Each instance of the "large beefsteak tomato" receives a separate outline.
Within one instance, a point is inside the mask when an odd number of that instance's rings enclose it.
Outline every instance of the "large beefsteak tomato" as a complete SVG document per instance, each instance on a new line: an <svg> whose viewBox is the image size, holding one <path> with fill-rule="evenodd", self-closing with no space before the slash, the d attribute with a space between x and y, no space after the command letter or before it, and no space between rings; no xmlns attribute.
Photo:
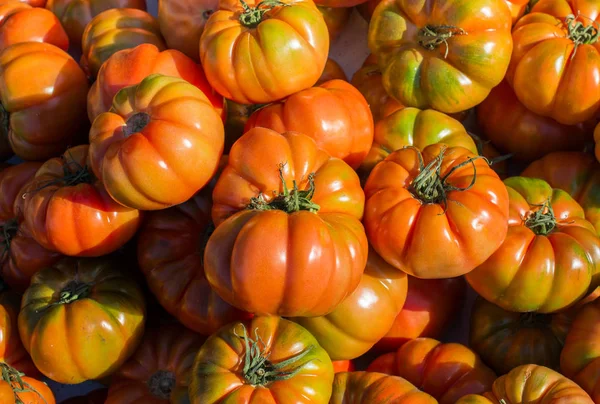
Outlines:
<svg viewBox="0 0 600 404"><path fill-rule="evenodd" d="M93 171L104 184L109 194L122 205L144 210L154 210L163 209L186 201L208 183L217 169L224 145L224 127L220 116L203 92L183 79L153 73L138 84L120 90L114 98L111 110L98 116L94 121L90 134L90 160Z"/></svg>
<svg viewBox="0 0 600 404"><path fill-rule="evenodd" d="M327 60L329 49L329 33L323 17L312 0L255 1L220 0L219 10L212 14L206 24L200 40L200 58L210 84L223 96L239 103L248 104L267 103L282 99L296 92L313 86L319 78Z"/></svg>
<svg viewBox="0 0 600 404"><path fill-rule="evenodd" d="M321 316L329 313L358 286L367 261L368 243L361 221L364 208L364 195L357 175L344 161L331 157L308 136L294 132L279 133L265 128L254 128L241 137L232 147L228 162L217 182L213 194L212 218L217 228L207 243L204 258L206 275L211 285L225 301L245 311L261 314L275 314L285 316Z"/></svg>
<svg viewBox="0 0 600 404"><path fill-rule="evenodd" d="M87 164L89 147L85 144L67 150L62 157L53 158L44 163L35 176L22 190L23 208L25 223L34 239L45 248L71 256L102 256L115 251L120 248L134 236L141 222L139 211L119 205L109 196L101 182L95 178Z"/></svg>
<svg viewBox="0 0 600 404"><path fill-rule="evenodd" d="M333 80L317 86L295 93L283 101L269 105L254 112L246 124L245 132L254 127L262 127L272 129L279 132L294 131L303 133L315 139L318 147L326 151L333 157L342 159L352 167L357 168L366 156L373 142L374 125L372 115L366 100L359 91L346 81L340 80Z"/></svg>
<svg viewBox="0 0 600 404"><path fill-rule="evenodd" d="M489 391L496 378L495 373L483 363L476 353L463 345L456 343L442 343L436 340L428 338L420 338L409 341L395 352L382 355L373 361L366 371L383 373L401 377L405 379L420 389L436 398L440 404L455 404L458 399L469 394L480 394Z"/></svg>
<svg viewBox="0 0 600 404"><path fill-rule="evenodd" d="M84 139L89 125L86 119L82 119L85 115L85 101L88 89L87 79L78 64L64 51L50 44L35 42L27 42L13 45L0 53L0 123L0 143L4 143L8 140L15 154L25 160L42 160L59 155L70 145L77 144Z"/></svg>
<svg viewBox="0 0 600 404"><path fill-rule="evenodd" d="M502 81L509 65L512 49L511 26L511 15L503 0L423 0L417 3L410 0L383 0L375 10L369 26L369 48L376 55L383 74L383 84L388 93L406 106L424 109L430 108L447 113L454 113L470 109L484 100L492 89Z"/></svg>
<svg viewBox="0 0 600 404"><path fill-rule="evenodd" d="M448 147L440 144L433 144L421 151L414 147L397 150L374 167L365 186L366 205L364 222L368 237L375 250L389 263L413 276L429 279L449 278L462 275L469 272L489 258L503 242L508 228L508 194L505 186L486 161L462 147Z"/></svg>
<svg viewBox="0 0 600 404"><path fill-rule="evenodd" d="M105 404L132 404L136 403L153 404L189 404L188 388L194 360L204 341L203 337L179 325L169 325L171 326L157 328L147 331L138 349L128 361L113 375Z"/></svg>
<svg viewBox="0 0 600 404"><path fill-rule="evenodd" d="M134 353L143 335L145 320L145 304L143 294L136 282L127 276L116 260L104 257L83 259L67 258L33 276L31 285L24 294L18 319L18 327L23 344L31 356L36 367L46 376L60 383L75 384L92 379L100 379L113 373Z"/></svg>
<svg viewBox="0 0 600 404"><path fill-rule="evenodd" d="M311 332L328 353L332 360L354 359L364 354L387 333L404 304L407 292L407 275L388 264L370 248L366 269L356 290L350 295L331 313L325 316L297 318L294 320Z"/></svg>
<svg viewBox="0 0 600 404"><path fill-rule="evenodd" d="M3 404L56 404L54 395L49 387L43 382L32 377L27 376L23 373L3 362L0 362L0 402Z"/></svg>
<svg viewBox="0 0 600 404"><path fill-rule="evenodd" d="M510 200L509 231L501 247L485 262L465 277L476 292L487 300L509 311L551 313L572 305L586 294L591 284L595 288L600 281L600 241L591 223L585 220L583 210L579 204L564 191L553 188L543 180L523 177L511 177L505 181Z"/></svg>
<svg viewBox="0 0 600 404"><path fill-rule="evenodd" d="M95 16L86 27L82 39L82 56L80 62L83 69L91 79L95 79L102 64L118 51L133 48L141 44L153 44L161 51L167 49L160 31L158 22L153 16L142 10L131 8L123 9L109 9Z"/></svg>
<svg viewBox="0 0 600 404"><path fill-rule="evenodd" d="M206 341L196 357L191 377L189 392L191 404L231 403L242 404L326 403L331 395L334 372L332 363L326 352L309 332L296 323L274 316L263 317L259 316L245 322L236 322L224 327Z"/></svg>

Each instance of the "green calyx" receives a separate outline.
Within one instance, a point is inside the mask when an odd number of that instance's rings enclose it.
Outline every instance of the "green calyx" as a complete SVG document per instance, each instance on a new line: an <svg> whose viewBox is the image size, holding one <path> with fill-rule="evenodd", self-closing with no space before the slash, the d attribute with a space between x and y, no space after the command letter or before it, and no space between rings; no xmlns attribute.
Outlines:
<svg viewBox="0 0 600 404"><path fill-rule="evenodd" d="M257 27L263 20L266 13L274 8L278 6L289 6L281 1L275 0L265 0L260 2L254 7L250 7L244 0L240 0L240 2L244 11L239 17L240 23L244 26L252 29Z"/></svg>
<svg viewBox="0 0 600 404"><path fill-rule="evenodd" d="M266 346L258 334L258 330L255 330L255 340L248 337L245 326L242 325L243 335L235 335L243 341L245 346L244 365L242 372L244 378L247 384L259 387L264 387L274 382L287 380L298 374L309 362L298 364L304 357L312 351L312 346L308 348L296 355L284 361L274 364L269 361L270 354L266 352Z"/></svg>
<svg viewBox="0 0 600 404"><path fill-rule="evenodd" d="M57 305L64 304L69 304L74 302L88 297L91 291L91 287L89 284L76 281L71 281L62 290L56 303Z"/></svg>
<svg viewBox="0 0 600 404"><path fill-rule="evenodd" d="M3 105L0 102L0 136L1 136L7 139L10 131L10 116L9 112L5 109Z"/></svg>
<svg viewBox="0 0 600 404"><path fill-rule="evenodd" d="M520 321L522 326L530 328L540 328L545 327L551 323L551 315L532 312L522 313L520 317Z"/></svg>
<svg viewBox="0 0 600 404"><path fill-rule="evenodd" d="M0 262L3 262L10 250L11 241L18 233L19 228L17 218L8 221L0 227L0 236L2 241L4 245L2 249L2 253L0 256Z"/></svg>
<svg viewBox="0 0 600 404"><path fill-rule="evenodd" d="M557 227L557 221L549 200L540 205L532 205L540 208L530 212L525 219L525 226L532 230L537 235L548 235Z"/></svg>
<svg viewBox="0 0 600 404"><path fill-rule="evenodd" d="M283 175L284 165L279 166L279 176L283 186L283 192L268 202L264 198L262 194L257 197L252 198L247 208L250 210L259 210L263 211L270 210L280 210L289 213L297 212L303 210L312 212L316 212L320 209L319 205L312 202L315 190L314 177L314 173L309 174L308 179L308 190L299 190L295 179L293 182L293 189L289 190Z"/></svg>
<svg viewBox="0 0 600 404"><path fill-rule="evenodd" d="M7 383L11 386L13 391L16 404L27 404L17 395L20 393L35 393L41 398L44 403L46 403L45 398L34 388L29 384L22 379L25 375L24 373L20 372L6 363L0 361L0 369L2 380Z"/></svg>
<svg viewBox="0 0 600 404"><path fill-rule="evenodd" d="M426 25L419 30L417 36L419 45L426 49L431 51L434 50L444 43L445 47L445 51L444 58L447 58L449 50L448 40L454 36L463 35L467 35L467 32L458 27L449 25Z"/></svg>
<svg viewBox="0 0 600 404"><path fill-rule="evenodd" d="M577 16L571 14L565 18L565 23L567 27L568 33L568 38L574 42L576 46L587 44L595 44L600 38L600 32L594 22L592 20L590 25L586 26L580 21L577 21Z"/></svg>

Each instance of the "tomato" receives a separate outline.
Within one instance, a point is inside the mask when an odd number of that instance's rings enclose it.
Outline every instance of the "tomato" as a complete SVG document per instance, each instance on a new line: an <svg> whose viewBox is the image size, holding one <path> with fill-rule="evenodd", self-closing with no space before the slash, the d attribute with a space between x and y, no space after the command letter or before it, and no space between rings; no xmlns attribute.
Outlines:
<svg viewBox="0 0 600 404"><path fill-rule="evenodd" d="M200 89L208 98L217 111L224 116L223 98L214 92L208 83L200 65L176 50L168 50L161 52L154 44L141 44L134 48L115 52L101 67L96 80L89 91L87 102L88 108L88 116L91 123L100 114L110 110L114 97L118 91L126 87L140 83L143 79L152 74L159 73L164 75L182 78Z"/></svg>
<svg viewBox="0 0 600 404"><path fill-rule="evenodd" d="M439 143L425 147L422 152L414 147L397 150L375 166L365 185L366 204L364 221L367 235L375 250L389 263L413 276L428 279L438 279L459 276L469 272L482 263L503 243L508 227L508 195L505 186L485 160L481 159L463 147L447 147Z"/></svg>
<svg viewBox="0 0 600 404"><path fill-rule="evenodd" d="M110 9L125 8L133 8L142 10L146 10L146 0L47 0L46 8L53 12L60 20L69 37L71 45L76 49L81 48L83 34L87 25L94 17L102 12Z"/></svg>
<svg viewBox="0 0 600 404"><path fill-rule="evenodd" d="M31 276L43 268L52 265L63 256L58 253L44 248L32 238L30 229L23 223L22 198L21 188L35 175L42 163L26 162L0 171L0 240L4 246L1 251L0 259L1 277L10 287L19 292L23 292L29 285Z"/></svg>
<svg viewBox="0 0 600 404"><path fill-rule="evenodd" d="M369 255L365 271L357 288L332 312L325 316L300 318L292 319L312 333L320 344L328 353L332 360L343 360L357 358L365 353L387 333L404 304L407 292L407 275L388 264L371 249Z"/></svg>
<svg viewBox="0 0 600 404"><path fill-rule="evenodd" d="M219 0L204 0L200 1L194 0L158 0L158 19L163 36L169 49L176 49L195 61L199 61L199 40L210 15L218 9Z"/></svg>
<svg viewBox="0 0 600 404"><path fill-rule="evenodd" d="M421 337L439 338L458 313L464 302L466 290L466 283L462 277L426 280L408 276L408 285L406 302L394 322L391 328L387 333L375 346L376 351L390 352L396 350L409 340Z"/></svg>
<svg viewBox="0 0 600 404"><path fill-rule="evenodd" d="M225 123L225 140L224 155L229 153L234 142L238 139L245 133L244 129L247 122L254 111L265 106L261 104L254 105L240 104L230 100L226 100L225 103L226 118Z"/></svg>
<svg viewBox="0 0 600 404"><path fill-rule="evenodd" d="M67 35L56 16L51 12L42 8L35 8L18 0L7 0L0 4L0 51L14 44L24 42L45 42L56 46L67 52L69 45L69 40Z"/></svg>
<svg viewBox="0 0 600 404"><path fill-rule="evenodd" d="M349 360L345 360L341 361L334 361L332 362L334 370L334 373L351 372L355 371L356 367L353 361Z"/></svg>
<svg viewBox="0 0 600 404"><path fill-rule="evenodd" d="M108 389L104 388L100 388L91 392L84 396L73 397L62 402L61 404L105 404L108 392Z"/></svg>
<svg viewBox="0 0 600 404"><path fill-rule="evenodd" d="M509 373L498 378L494 383L492 392L487 392L485 396L475 395L465 396L455 404L534 404L557 403L580 404L593 404L588 394L572 381L551 369L541 366L529 364L515 368Z"/></svg>
<svg viewBox="0 0 600 404"><path fill-rule="evenodd" d="M535 3L536 0L505 0L505 2L509 8L511 14L513 26L530 8L530 3Z"/></svg>
<svg viewBox="0 0 600 404"><path fill-rule="evenodd" d="M478 154L487 158L490 163L490 165L498 174L501 179L506 179L508 176L508 166L507 162L512 158L512 155L501 154L490 141L479 136L471 132L467 132L473 139L477 147Z"/></svg>
<svg viewBox="0 0 600 404"><path fill-rule="evenodd" d="M25 224L29 229L33 238L44 248L71 256L101 256L116 251L134 236L140 224L140 212L120 205L113 201L99 181L95 179L87 164L89 146L81 145L67 150L62 157L53 158L42 165L34 177L23 189L21 194Z"/></svg>
<svg viewBox="0 0 600 404"><path fill-rule="evenodd" d="M469 345L499 374L504 374L521 365L528 364L535 364L558 369L560 355L572 318L566 313L545 314L535 313L519 313L507 311L478 297L472 310L471 319Z"/></svg>
<svg viewBox="0 0 600 404"><path fill-rule="evenodd" d="M0 363L4 363L9 365L14 368L31 376L37 376L39 372L34 365L29 355L23 346L19 335L17 319L20 307L21 296L12 291L0 291Z"/></svg>
<svg viewBox="0 0 600 404"><path fill-rule="evenodd" d="M82 55L80 64L90 79L95 79L102 64L118 51L126 49L131 49L141 44L153 44L161 51L167 49L160 31L158 21L151 15L145 11L131 8L127 9L109 9L99 14L87 25L82 38Z"/></svg>
<svg viewBox="0 0 600 404"><path fill-rule="evenodd" d="M386 375L381 373L371 372L346 372L336 374L333 386L333 392L329 404L368 404L393 402L395 404L437 404L438 402L434 398L418 389L409 382L399 377Z"/></svg>
<svg viewBox="0 0 600 404"><path fill-rule="evenodd" d="M106 377L116 371L136 349L144 332L145 308L143 294L136 282L126 276L116 260L107 258L85 259L68 258L34 275L30 286L24 294L18 319L18 327L23 344L31 356L35 365L43 374L59 383L74 384L88 380Z"/></svg>
<svg viewBox="0 0 600 404"><path fill-rule="evenodd" d="M46 5L46 1L48 0L19 0L30 5L33 7L45 7Z"/></svg>
<svg viewBox="0 0 600 404"><path fill-rule="evenodd" d="M118 371L112 378L106 404L161 403L184 404L189 402L188 387L195 357L205 339L179 325L173 325L167 327L155 328L146 333L137 351Z"/></svg>
<svg viewBox="0 0 600 404"><path fill-rule="evenodd" d="M199 193L187 202L166 210L152 212L146 220L138 239L138 260L140 268L144 274L151 290L164 308L188 328L204 335L210 335L230 322L249 317L247 315L224 302L211 288L205 276L202 253L212 230L210 214L210 199L203 193Z"/></svg>
<svg viewBox="0 0 600 404"><path fill-rule="evenodd" d="M600 6L595 1L559 0L541 0L533 7L532 12L519 20L514 27L513 34L514 48L509 69L506 78L513 88L518 99L526 108L539 115L550 117L563 124L573 125L587 121L595 116L600 106L600 44L596 35L600 21Z"/></svg>
<svg viewBox="0 0 600 404"><path fill-rule="evenodd" d="M295 323L278 317L269 316L254 318L245 322L236 322L224 327L206 341L196 357L192 372L189 392L191 404L235 403L240 404L282 404L290 402L307 403L326 403L331 394L334 371L327 353L307 330Z"/></svg>
<svg viewBox="0 0 600 404"><path fill-rule="evenodd" d="M0 53L0 121L4 123L0 129L0 143L5 143L7 138L15 154L25 160L43 160L61 154L68 145L79 142L82 136L87 133L88 123L85 119L85 99L88 90L87 79L77 63L64 51L50 44L34 42L14 44ZM24 80L25 77L35 77L35 80Z"/></svg>
<svg viewBox="0 0 600 404"><path fill-rule="evenodd" d="M422 110L415 108L404 108L396 111L384 117L375 124L374 141L369 153L357 170L361 179L365 181L375 166L393 152L408 146L414 146L421 150L429 145L438 143L453 147L459 146L467 149L473 153L479 154L475 143L462 124L454 118L434 110Z"/></svg>
<svg viewBox="0 0 600 404"><path fill-rule="evenodd" d="M432 108L445 113L456 113L476 106L486 98L492 89L502 81L509 65L512 48L510 12L503 0L474 0L466 2L461 0L423 0L417 7L411 0L384 0L375 10L369 26L368 40L371 51L376 55L383 74L383 85L390 95L406 106L424 109Z"/></svg>
<svg viewBox="0 0 600 404"><path fill-rule="evenodd" d="M43 382L27 376L3 362L0 362L0 401L4 404L56 404L55 398L49 387Z"/></svg>
<svg viewBox="0 0 600 404"><path fill-rule="evenodd" d="M340 65L333 59L329 58L327 61L324 69L321 76L315 85L319 86L324 83L333 80L339 80L348 81L344 71Z"/></svg>
<svg viewBox="0 0 600 404"><path fill-rule="evenodd" d="M223 96L236 102L244 104L267 103L281 99L314 85L323 71L329 53L329 34L322 15L311 0L284 0L280 2L259 2L252 0L242 3L238 0L221 0L217 11L207 21L200 40L200 58L210 84Z"/></svg>
<svg viewBox="0 0 600 404"><path fill-rule="evenodd" d="M316 141L318 146L326 151L333 157L342 159L352 167L357 168L366 156L373 142L373 119L366 100L357 89L345 81L339 80L332 80L315 87L301 91L292 95L283 101L266 106L253 113L246 125L245 132L255 127L262 127L272 129L279 132L296 131L309 135Z"/></svg>
<svg viewBox="0 0 600 404"><path fill-rule="evenodd" d="M386 354L375 359L368 367L366 371L383 373L401 377L437 399L440 404L455 404L458 399L469 394L478 394L489 391L496 377L493 371L484 364L476 354L468 348L458 343L442 343L436 340L428 338L420 338L409 341L395 352Z"/></svg>
<svg viewBox="0 0 600 404"><path fill-rule="evenodd" d="M504 181L509 193L509 231L503 244L488 260L465 277L476 292L487 300L509 311L550 313L564 308L576 302L585 295L591 284L595 287L600 281L600 241L591 223L584 219L584 211L577 202L564 191L553 188L543 180L523 177L513 177Z"/></svg>
<svg viewBox="0 0 600 404"><path fill-rule="evenodd" d="M120 90L114 98L111 110L98 116L94 121L90 133L90 160L93 171L102 182L111 196L122 205L144 210L154 210L163 209L186 201L207 184L216 171L223 150L224 140L223 121L204 93L182 79L153 73L138 84Z"/></svg>
<svg viewBox="0 0 600 404"><path fill-rule="evenodd" d="M554 152L532 163L523 171L522 176L539 178L548 182L552 187L564 190L577 200L584 210L586 219L594 225L598 234L600 234L600 165L592 155L580 152Z"/></svg>
<svg viewBox="0 0 600 404"><path fill-rule="evenodd" d="M360 15L369 23L371 19L376 8L381 2L383 0L367 0L367 1L356 6L356 8Z"/></svg>
<svg viewBox="0 0 600 404"><path fill-rule="evenodd" d="M329 33L330 43L332 43L338 38L350 19L352 13L353 7L333 7L327 6L317 5L317 7L323 16Z"/></svg>
<svg viewBox="0 0 600 404"><path fill-rule="evenodd" d="M591 131L588 123L571 126L561 124L551 118L538 115L528 110L517 98L514 92L507 83L503 82L493 90L483 103L477 109L477 115L479 124L485 136L504 152L513 154L514 158L521 161L532 161L554 151L583 150L584 145L590 138Z"/></svg>
<svg viewBox="0 0 600 404"><path fill-rule="evenodd" d="M232 146L228 162L217 182L213 194L212 217L216 227L207 244L204 256L206 276L212 288L227 302L245 311L260 314L274 314L291 317L319 316L328 314L358 286L367 261L368 243L361 221L364 207L364 195L357 175L346 163L327 154L308 136L293 131L281 134L266 128L255 128L245 134Z"/></svg>
<svg viewBox="0 0 600 404"><path fill-rule="evenodd" d="M560 369L564 375L571 378L590 394L595 403L600 400L600 344L597 337L600 327L600 300L596 300L583 306L576 316L573 322L566 338L565 344L560 357Z"/></svg>

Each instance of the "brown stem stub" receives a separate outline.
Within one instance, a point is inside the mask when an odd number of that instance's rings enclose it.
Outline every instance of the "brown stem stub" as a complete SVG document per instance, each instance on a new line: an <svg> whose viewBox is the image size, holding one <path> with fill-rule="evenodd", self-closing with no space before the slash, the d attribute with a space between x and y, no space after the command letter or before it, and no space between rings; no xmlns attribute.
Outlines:
<svg viewBox="0 0 600 404"><path fill-rule="evenodd" d="M124 129L124 134L128 137L135 133L137 133L141 131L150 123L151 119L150 115L144 112L138 112L127 119L126 125Z"/></svg>
<svg viewBox="0 0 600 404"><path fill-rule="evenodd" d="M155 373L151 377L148 382L148 387L150 391L154 396L158 397L163 400L170 400L171 393L176 384L176 378L173 372L165 370L160 370Z"/></svg>
<svg viewBox="0 0 600 404"><path fill-rule="evenodd" d="M449 50L448 40L454 36L463 35L468 35L468 33L459 27L448 25L426 25L418 31L418 43L424 48L431 51L434 50L442 44L445 44L445 51L444 58L447 58Z"/></svg>

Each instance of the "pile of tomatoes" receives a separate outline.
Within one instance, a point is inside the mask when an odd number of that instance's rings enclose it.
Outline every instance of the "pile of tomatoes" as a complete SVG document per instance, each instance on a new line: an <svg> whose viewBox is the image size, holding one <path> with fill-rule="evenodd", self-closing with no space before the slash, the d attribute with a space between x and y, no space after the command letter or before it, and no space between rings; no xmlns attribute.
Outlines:
<svg viewBox="0 0 600 404"><path fill-rule="evenodd" d="M157 17L146 12L146 0L0 0L0 403L56 403L55 395L44 381L73 385L94 380L107 386L67 403L424 404L600 403L600 95L600 1L591 0L159 0ZM355 11L367 20L370 55L349 82L342 68L329 57L330 47ZM472 307L468 345L440 341L463 307L468 289L478 295Z"/></svg>

